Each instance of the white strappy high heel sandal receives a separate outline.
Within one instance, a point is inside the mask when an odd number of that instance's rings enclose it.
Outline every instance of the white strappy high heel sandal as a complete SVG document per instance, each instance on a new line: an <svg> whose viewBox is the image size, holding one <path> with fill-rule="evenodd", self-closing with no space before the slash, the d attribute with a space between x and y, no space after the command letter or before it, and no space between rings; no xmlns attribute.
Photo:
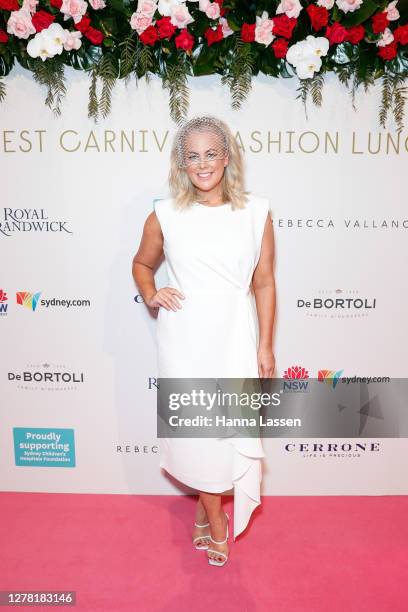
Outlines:
<svg viewBox="0 0 408 612"><path fill-rule="evenodd" d="M195 549L200 550L208 550L208 544L205 544L201 546L198 546L197 543L200 540L207 540L211 537L208 535L204 536L198 536L193 539L193 542ZM209 523L202 525L195 523L194 522L194 526L200 528L208 527Z"/></svg>
<svg viewBox="0 0 408 612"><path fill-rule="evenodd" d="M208 557L208 564L216 566L224 566L228 559L228 555L222 552L213 549L208 547L206 552L212 552L220 556L224 557L224 561L219 561L213 558ZM226 531L226 538L221 541L214 540L210 534L209 538L212 543L221 544L228 542L229 532L228 525L229 519L229 515L225 512L227 520Z"/></svg>

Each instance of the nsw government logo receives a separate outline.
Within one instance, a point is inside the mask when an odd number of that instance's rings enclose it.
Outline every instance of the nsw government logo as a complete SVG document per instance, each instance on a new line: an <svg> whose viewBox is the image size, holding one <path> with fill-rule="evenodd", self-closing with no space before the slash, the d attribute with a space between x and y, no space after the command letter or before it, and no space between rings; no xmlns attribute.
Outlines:
<svg viewBox="0 0 408 612"><path fill-rule="evenodd" d="M309 375L307 370L303 367L298 365L288 367L285 371L283 375L283 390L286 392L307 392L308 388L308 383Z"/></svg>
<svg viewBox="0 0 408 612"><path fill-rule="evenodd" d="M2 289L0 289L0 316L4 316L7 315L8 311L8 303L7 305L8 298L6 292Z"/></svg>

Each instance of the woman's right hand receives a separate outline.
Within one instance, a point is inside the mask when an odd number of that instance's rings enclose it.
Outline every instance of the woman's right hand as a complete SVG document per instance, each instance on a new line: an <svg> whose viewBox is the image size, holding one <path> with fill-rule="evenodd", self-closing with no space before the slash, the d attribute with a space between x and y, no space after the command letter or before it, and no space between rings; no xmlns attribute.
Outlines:
<svg viewBox="0 0 408 612"><path fill-rule="evenodd" d="M185 299L185 295L175 288L171 287L164 287L159 289L156 293L151 296L145 301L148 306L152 308L158 308L161 306L169 310L171 309L175 311L182 307L177 298Z"/></svg>

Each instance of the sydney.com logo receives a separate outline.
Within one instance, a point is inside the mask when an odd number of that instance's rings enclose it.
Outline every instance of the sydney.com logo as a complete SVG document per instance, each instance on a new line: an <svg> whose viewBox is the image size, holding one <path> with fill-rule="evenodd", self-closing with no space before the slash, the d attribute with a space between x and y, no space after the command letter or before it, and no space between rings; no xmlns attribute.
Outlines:
<svg viewBox="0 0 408 612"><path fill-rule="evenodd" d="M390 382L390 376L342 376L344 369L339 370L319 369L316 378L311 378L308 371L302 366L297 365L289 367L285 371L282 378L283 386L283 391L289 392L304 393L309 391L314 382L323 383L334 390L339 383L348 385L356 383L360 384L362 383L366 384L378 382Z"/></svg>
<svg viewBox="0 0 408 612"><path fill-rule="evenodd" d="M40 299L41 292L33 293L25 291L16 292L16 300L17 304L25 307L34 312L37 308L38 304L45 307L61 307L68 308L74 306L90 306L90 299L64 299L56 298Z"/></svg>
<svg viewBox="0 0 408 612"><path fill-rule="evenodd" d="M309 373L304 367L297 365L289 367L283 374L283 391L302 392L306 392L308 388Z"/></svg>

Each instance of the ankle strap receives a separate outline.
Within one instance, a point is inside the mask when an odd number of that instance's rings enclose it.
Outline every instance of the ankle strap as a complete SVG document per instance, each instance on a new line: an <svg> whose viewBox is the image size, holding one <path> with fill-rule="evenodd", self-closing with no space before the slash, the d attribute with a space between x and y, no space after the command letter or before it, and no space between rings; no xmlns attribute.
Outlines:
<svg viewBox="0 0 408 612"><path fill-rule="evenodd" d="M210 536L209 536L211 541L214 543L218 544L222 544L227 542L228 538L228 533L227 536L224 540L220 541L215 540Z"/></svg>
<svg viewBox="0 0 408 612"><path fill-rule="evenodd" d="M226 537L224 540L220 541L214 540L211 536L211 535L209 536L211 541L214 543L218 544L222 544L226 543L229 537L229 524L228 526L229 521L229 517L227 513L225 513L226 517Z"/></svg>

